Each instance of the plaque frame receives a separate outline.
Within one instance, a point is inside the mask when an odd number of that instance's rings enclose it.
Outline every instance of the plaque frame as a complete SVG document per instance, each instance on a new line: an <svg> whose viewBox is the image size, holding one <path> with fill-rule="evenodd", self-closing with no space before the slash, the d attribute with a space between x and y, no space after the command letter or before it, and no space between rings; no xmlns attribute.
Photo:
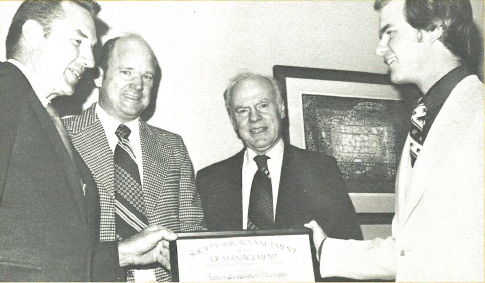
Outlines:
<svg viewBox="0 0 485 283"><path fill-rule="evenodd" d="M248 237L249 238L259 238L263 237L270 238L274 236L301 235L308 235L308 243L303 243L304 246L310 248L312 267L312 275L316 282L317 278L317 274L319 274L319 265L315 258L316 252L313 242L312 231L309 229L280 229L278 230L255 230L233 231L203 232L199 232L177 233L178 237L176 241L171 241L169 246L170 254L171 274L173 282L180 282L179 265L179 259L178 246L181 241L189 241L201 239L220 239Z"/></svg>

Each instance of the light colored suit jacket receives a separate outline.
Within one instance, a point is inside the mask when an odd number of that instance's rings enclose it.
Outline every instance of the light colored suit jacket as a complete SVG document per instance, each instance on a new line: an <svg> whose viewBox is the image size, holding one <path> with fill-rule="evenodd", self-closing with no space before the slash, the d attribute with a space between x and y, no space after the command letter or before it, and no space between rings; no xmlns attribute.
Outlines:
<svg viewBox="0 0 485 283"><path fill-rule="evenodd" d="M328 238L323 246L320 268L323 277L334 276L342 276L360 279L395 279L402 282L421 281L437 282L450 281L484 281L484 86L476 76L468 76L459 83L451 93L433 124L414 167L410 166L409 140L405 143L396 182L396 212L393 222L392 236L386 239L378 239L371 241L347 241Z"/></svg>
<svg viewBox="0 0 485 283"><path fill-rule="evenodd" d="M202 208L200 198L196 191L193 168L186 148L180 136L152 126L140 120L140 134L143 164L143 191L149 223L161 225L175 232L184 232L205 230ZM110 148L102 125L95 112L96 103L78 116L67 118L63 122L75 147L79 152L92 172L99 189L101 208L100 241L115 241L114 170L113 153Z"/></svg>

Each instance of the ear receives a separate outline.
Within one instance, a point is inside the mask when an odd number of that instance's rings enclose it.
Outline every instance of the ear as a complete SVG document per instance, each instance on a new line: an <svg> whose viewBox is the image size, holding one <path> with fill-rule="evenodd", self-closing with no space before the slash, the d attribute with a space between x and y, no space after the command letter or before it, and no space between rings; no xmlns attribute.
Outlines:
<svg viewBox="0 0 485 283"><path fill-rule="evenodd" d="M103 83L104 73L103 69L99 67L97 67L98 71L98 77L94 79L94 80L96 87L101 88Z"/></svg>
<svg viewBox="0 0 485 283"><path fill-rule="evenodd" d="M285 110L285 105L286 104L282 103L279 108L281 109L279 109L280 113L280 118L283 119L286 117Z"/></svg>
<svg viewBox="0 0 485 283"><path fill-rule="evenodd" d="M44 28L37 21L33 20L27 20L22 27L22 37L30 48L35 49L36 49L41 45L44 38Z"/></svg>
<svg viewBox="0 0 485 283"><path fill-rule="evenodd" d="M230 121L236 133L238 133L238 130L236 122L233 115L229 115Z"/></svg>
<svg viewBox="0 0 485 283"><path fill-rule="evenodd" d="M434 42L442 37L443 33L443 27L441 25L437 25L434 30L428 32L430 37L431 41Z"/></svg>
<svg viewBox="0 0 485 283"><path fill-rule="evenodd" d="M439 25L433 28L433 30L426 31L428 30L418 30L419 34L419 40L422 41L426 40L427 42L432 43L439 41L443 34L443 28L441 25Z"/></svg>

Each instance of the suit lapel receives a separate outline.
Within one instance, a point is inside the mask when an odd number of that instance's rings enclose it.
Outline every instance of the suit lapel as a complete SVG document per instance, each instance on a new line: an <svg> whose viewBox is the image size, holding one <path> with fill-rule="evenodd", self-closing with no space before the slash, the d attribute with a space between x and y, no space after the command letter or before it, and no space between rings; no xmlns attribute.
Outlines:
<svg viewBox="0 0 485 283"><path fill-rule="evenodd" d="M294 164L298 164L298 162L296 154L293 148L289 144L285 144L279 188L275 219L276 228L286 228L290 219L292 214L298 214L303 204L301 202L301 193L299 192L298 180L301 176L301 174L294 171L301 167Z"/></svg>
<svg viewBox="0 0 485 283"><path fill-rule="evenodd" d="M101 183L108 193L114 195L114 167L113 154L107 141L106 135L100 121L96 115L94 105L78 117L78 121L82 120L86 121L86 126L76 133L71 133L71 138L76 148L91 170L92 171L101 173L94 174L98 175L96 179ZM100 176L108 176L102 178Z"/></svg>
<svg viewBox="0 0 485 283"><path fill-rule="evenodd" d="M67 127L72 141L76 149L79 153L90 169L98 186L101 209L101 225L100 229L102 240L105 241L114 240L114 223L115 219L114 200L114 195L115 191L114 184L114 166L113 153L110 148L104 130L100 121L95 113L96 103L80 115L74 118ZM108 224L113 222L113 225Z"/></svg>
<svg viewBox="0 0 485 283"><path fill-rule="evenodd" d="M164 205L174 203L178 204L178 194L173 194L173 190L167 189L167 177L169 170L169 166L172 156L172 148L169 146L167 141L159 136L155 136L155 134L144 121L140 121L140 134L143 164L143 191L149 222L154 223L157 216L161 214L164 218L171 217L167 214L172 214L177 210L169 209L157 205L159 199L163 199ZM163 213L157 213L157 211L163 210Z"/></svg>
<svg viewBox="0 0 485 283"><path fill-rule="evenodd" d="M85 215L84 202L83 190L80 176L75 165L68 152L55 126L47 112L40 102L33 90L27 92L27 98L40 122L54 146L62 164L71 188L77 208L81 215ZM87 225L84 220L82 224Z"/></svg>
<svg viewBox="0 0 485 283"><path fill-rule="evenodd" d="M444 104L433 124L432 129L429 133L426 139L425 144L415 164L414 168L411 168L409 158L404 156L406 153L409 157L409 141L407 141L403 151L402 166L404 166L404 178L409 180L406 188L405 205L401 227L404 226L414 210L419 203L427 189L437 185L429 183L429 175L433 173L434 167L441 156L451 149L455 147L454 141L459 140L462 135L462 131L467 129L462 127L463 115L468 115L467 111L458 111L455 109L460 109L474 98L464 93L459 87L464 84L462 80L454 89Z"/></svg>
<svg viewBox="0 0 485 283"><path fill-rule="evenodd" d="M226 199L228 208L227 213L233 215L232 219L235 219L234 228L237 230L242 230L243 225L242 204L242 168L244 160L244 156L246 149L245 147L244 149L234 156L228 169L227 173L229 177L226 186L228 195Z"/></svg>

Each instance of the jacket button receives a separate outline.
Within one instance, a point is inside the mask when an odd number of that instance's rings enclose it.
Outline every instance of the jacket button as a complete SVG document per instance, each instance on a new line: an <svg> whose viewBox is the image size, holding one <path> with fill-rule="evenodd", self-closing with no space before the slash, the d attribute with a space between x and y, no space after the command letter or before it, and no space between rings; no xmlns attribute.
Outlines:
<svg viewBox="0 0 485 283"><path fill-rule="evenodd" d="M402 250L401 249L400 256L405 256L405 252L406 251Z"/></svg>

